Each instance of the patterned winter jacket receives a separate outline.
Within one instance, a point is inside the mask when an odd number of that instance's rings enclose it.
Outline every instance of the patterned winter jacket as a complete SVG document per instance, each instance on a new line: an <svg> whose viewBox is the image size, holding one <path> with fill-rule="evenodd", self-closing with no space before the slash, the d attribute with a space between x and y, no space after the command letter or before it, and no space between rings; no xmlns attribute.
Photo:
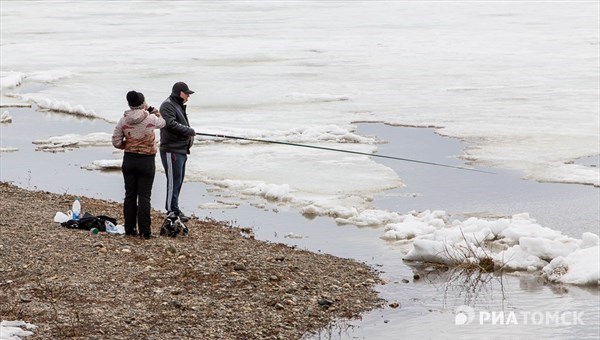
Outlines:
<svg viewBox="0 0 600 340"><path fill-rule="evenodd" d="M152 155L156 154L157 149L154 130L159 129L165 126L165 121L162 117L151 114L147 111L142 109L134 109L125 111L124 115L119 121L113 132L112 141L113 146L119 149L124 149L125 152L132 153Z"/></svg>

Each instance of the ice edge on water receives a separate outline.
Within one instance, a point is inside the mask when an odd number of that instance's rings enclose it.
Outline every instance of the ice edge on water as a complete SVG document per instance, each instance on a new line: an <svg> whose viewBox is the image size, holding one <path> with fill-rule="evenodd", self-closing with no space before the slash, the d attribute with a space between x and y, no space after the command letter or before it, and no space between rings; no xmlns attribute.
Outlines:
<svg viewBox="0 0 600 340"><path fill-rule="evenodd" d="M449 220L449 215L444 211L426 211L394 216L396 220L386 225L381 238L407 247L408 251L403 259L411 261L419 261L452 265L475 263L486 257L493 260L495 267L500 269L532 272L541 270L543 276L549 280L555 282L582 285L600 285L599 240L598 235L587 232L579 239L568 237L560 232L540 225L526 213L514 215L510 218L491 219L469 218L465 221Z"/></svg>

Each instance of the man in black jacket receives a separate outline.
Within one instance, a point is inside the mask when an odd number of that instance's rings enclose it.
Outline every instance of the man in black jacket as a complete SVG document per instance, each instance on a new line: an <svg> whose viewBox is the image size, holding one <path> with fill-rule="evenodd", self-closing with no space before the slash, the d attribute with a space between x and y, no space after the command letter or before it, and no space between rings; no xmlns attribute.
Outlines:
<svg viewBox="0 0 600 340"><path fill-rule="evenodd" d="M186 103L190 95L194 93L184 82L178 82L173 85L171 95L161 104L160 109L161 116L165 119L166 125L160 130L160 153L161 159L167 178L167 185L166 202L165 207L168 213L174 212L185 223L189 218L183 214L179 208L178 201L180 191L183 183L187 158L194 140L195 132L190 126L186 111Z"/></svg>

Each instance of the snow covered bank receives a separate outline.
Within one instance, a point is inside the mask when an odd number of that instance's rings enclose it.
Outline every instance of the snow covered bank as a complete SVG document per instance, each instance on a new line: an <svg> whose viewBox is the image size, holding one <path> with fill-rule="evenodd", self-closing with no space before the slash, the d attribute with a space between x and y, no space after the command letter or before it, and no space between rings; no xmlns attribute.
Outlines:
<svg viewBox="0 0 600 340"><path fill-rule="evenodd" d="M38 327L37 326L23 321L10 321L2 320L0 323L0 340L18 340L22 337L27 337L35 334L31 331L34 330Z"/></svg>
<svg viewBox="0 0 600 340"><path fill-rule="evenodd" d="M403 259L410 261L419 261L455 265L477 263L484 257L493 260L495 267L511 270L542 271L543 275L551 281L584 285L600 285L600 269L598 264L599 252L599 236L592 233L584 233L581 239L570 238L558 231L541 226L526 213L514 215L510 218L503 218L490 220L475 218L470 218L464 221L450 221L447 213L443 211L425 211L419 213L415 212L397 217L398 222L388 224L381 238L411 247Z"/></svg>

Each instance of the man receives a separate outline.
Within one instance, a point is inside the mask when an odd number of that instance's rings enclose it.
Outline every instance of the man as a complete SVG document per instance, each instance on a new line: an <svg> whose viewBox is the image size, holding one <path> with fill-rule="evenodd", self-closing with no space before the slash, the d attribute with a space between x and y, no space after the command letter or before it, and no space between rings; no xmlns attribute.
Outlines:
<svg viewBox="0 0 600 340"><path fill-rule="evenodd" d="M173 213L180 217L181 221L186 222L190 219L179 210L178 200L185 174L185 167L188 155L194 140L195 130L190 127L185 104L194 92L190 90L187 84L183 82L178 82L173 85L171 95L160 105L160 112L166 123L160 132L160 153L161 159L167 178L166 209L168 214Z"/></svg>

